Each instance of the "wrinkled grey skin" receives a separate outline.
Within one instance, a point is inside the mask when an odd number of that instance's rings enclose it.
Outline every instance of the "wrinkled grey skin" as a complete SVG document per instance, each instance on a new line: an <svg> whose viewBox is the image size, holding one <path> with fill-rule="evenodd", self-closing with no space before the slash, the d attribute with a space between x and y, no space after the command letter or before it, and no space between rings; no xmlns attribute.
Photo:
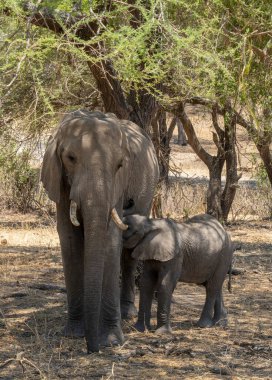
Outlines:
<svg viewBox="0 0 272 380"><path fill-rule="evenodd" d="M140 286L140 300L138 320L135 326L140 332L150 328L150 322L152 298L155 288L158 292L157 333L170 333L170 310L172 294L178 281L189 283L195 283L206 287L206 300L198 323L198 327L210 327L216 324L226 324L226 312L224 306L222 292L222 286L231 264L233 252L233 246L227 233L219 222L212 216L206 214L196 216L183 223L178 224L169 219L149 219L145 216L133 215L124 218L124 222L130 226L123 234L124 246L133 250L132 257L145 261Z"/></svg>
<svg viewBox="0 0 272 380"><path fill-rule="evenodd" d="M41 174L41 180L50 197L57 204L57 228L60 240L67 293L68 307L68 320L65 329L65 336L86 336L87 352L96 352L102 346L122 343L124 339L120 324L120 292L119 288L120 258L122 246L122 232L110 218L111 210L115 207L121 218L124 209L126 214L135 212L148 215L158 176L158 166L152 142L142 129L128 121L118 119L112 114L84 111L71 112L65 116L55 134L51 138L44 156ZM123 281L121 293L121 300L124 317L135 311L134 300L134 277L137 261L128 253L122 258ZM81 226L75 227L71 222L69 216L70 199L77 203L77 217Z"/></svg>

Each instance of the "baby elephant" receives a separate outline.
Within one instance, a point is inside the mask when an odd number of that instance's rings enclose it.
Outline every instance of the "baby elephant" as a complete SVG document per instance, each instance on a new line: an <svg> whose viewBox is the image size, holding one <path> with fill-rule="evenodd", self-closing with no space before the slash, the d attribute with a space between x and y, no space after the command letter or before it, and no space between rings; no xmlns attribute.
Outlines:
<svg viewBox="0 0 272 380"><path fill-rule="evenodd" d="M229 235L215 218L207 214L195 216L184 223L177 223L170 219L151 219L136 214L125 217L124 222L130 227L123 233L124 247L133 249L132 256L140 260L144 260L144 265L140 288L140 299L138 320L135 326L140 332L150 328L151 307L154 291L158 291L157 333L170 333L170 310L172 294L178 281L203 285L206 289L206 300L198 323L198 327L210 327L216 324L226 323L226 313L223 302L222 287L225 277L229 270L232 262L233 248Z"/></svg>

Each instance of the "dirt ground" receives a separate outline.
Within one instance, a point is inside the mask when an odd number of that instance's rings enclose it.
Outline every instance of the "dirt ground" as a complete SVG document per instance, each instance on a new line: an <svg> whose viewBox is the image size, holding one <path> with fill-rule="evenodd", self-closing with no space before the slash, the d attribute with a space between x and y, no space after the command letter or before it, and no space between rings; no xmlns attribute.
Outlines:
<svg viewBox="0 0 272 380"><path fill-rule="evenodd" d="M204 288L180 283L175 292L175 302L172 306L172 318L173 336L159 337L152 333L139 333L134 331L132 324L126 323L123 326L127 342L121 347L104 349L98 354L86 355L84 339L75 340L62 337L61 333L66 317L66 299L58 238L54 225L45 225L42 219L34 215L6 215L0 215L0 267L1 289L0 342L0 379L159 379L272 379L272 316L271 312L272 304L271 284L272 280L272 248L271 221L250 221L238 223L228 228L234 241L241 244L241 250L235 252L235 267L242 269L244 273L232 277L232 293L227 292L227 280L224 285L225 302L229 315L229 323L227 328L200 329L195 326L204 301ZM154 318L156 306L154 301Z"/></svg>

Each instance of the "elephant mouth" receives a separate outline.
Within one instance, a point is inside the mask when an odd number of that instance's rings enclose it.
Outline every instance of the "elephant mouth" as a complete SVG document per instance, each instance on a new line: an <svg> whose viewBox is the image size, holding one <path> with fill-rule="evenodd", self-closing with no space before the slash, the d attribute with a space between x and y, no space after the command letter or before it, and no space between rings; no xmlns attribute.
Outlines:
<svg viewBox="0 0 272 380"><path fill-rule="evenodd" d="M71 200L70 205L70 220L73 225L77 227L81 225L80 224L77 218L77 204L75 201ZM127 230L128 226L128 225L123 223L117 212L115 208L114 207L111 211L111 217L114 222L117 226L117 227L123 231Z"/></svg>

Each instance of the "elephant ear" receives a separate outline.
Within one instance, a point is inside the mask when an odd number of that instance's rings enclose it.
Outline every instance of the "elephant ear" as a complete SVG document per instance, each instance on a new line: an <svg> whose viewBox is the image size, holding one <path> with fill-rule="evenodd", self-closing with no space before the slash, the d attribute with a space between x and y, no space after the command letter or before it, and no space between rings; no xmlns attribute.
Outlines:
<svg viewBox="0 0 272 380"><path fill-rule="evenodd" d="M129 173L130 152L129 150L128 141L125 132L124 132L121 127L120 132L121 130L121 136L120 147L122 154L122 165L118 170L115 177L114 192L113 202L114 206L118 203L119 199L123 196L124 192L128 185Z"/></svg>
<svg viewBox="0 0 272 380"><path fill-rule="evenodd" d="M56 134L49 138L47 148L43 160L41 172L41 181L44 187L47 192L50 199L55 202L58 203L60 199L60 187L62 171L60 157L58 156L57 149L58 146L57 141Z"/></svg>
<svg viewBox="0 0 272 380"><path fill-rule="evenodd" d="M172 233L169 231L165 232L159 229L153 230L147 233L144 237L132 252L132 257L136 259L143 260L156 260L164 262L173 259L178 253L178 248Z"/></svg>

